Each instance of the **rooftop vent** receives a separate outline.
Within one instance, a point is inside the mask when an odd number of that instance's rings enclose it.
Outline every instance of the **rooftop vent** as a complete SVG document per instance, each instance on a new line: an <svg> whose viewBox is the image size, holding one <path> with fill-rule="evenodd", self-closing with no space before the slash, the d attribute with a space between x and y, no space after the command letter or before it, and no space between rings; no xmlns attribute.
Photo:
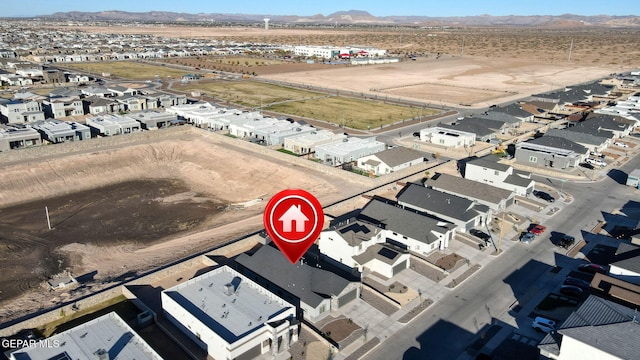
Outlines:
<svg viewBox="0 0 640 360"><path fill-rule="evenodd" d="M233 295L234 293L234 288L233 284L229 283L228 283L224 285L224 293L228 296Z"/></svg>

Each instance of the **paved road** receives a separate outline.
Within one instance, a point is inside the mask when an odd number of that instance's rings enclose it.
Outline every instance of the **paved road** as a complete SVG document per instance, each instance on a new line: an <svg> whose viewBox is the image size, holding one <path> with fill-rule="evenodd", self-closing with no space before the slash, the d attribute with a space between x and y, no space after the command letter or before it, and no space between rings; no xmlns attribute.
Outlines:
<svg viewBox="0 0 640 360"><path fill-rule="evenodd" d="M582 231L590 231L602 217L601 211L608 211L621 207L630 199L637 196L638 190L622 185L609 176L600 181L589 183L564 183L563 190L574 195L575 201L545 224L550 229L547 233L527 246L517 244L451 292L448 296L435 303L431 308L389 339L384 339L381 345L364 359L457 359L497 317L504 327L503 319L511 317L507 311L516 300L524 307L532 290L543 289L547 278L543 275L554 266L574 267L579 261L559 254L549 240L549 231L568 233L582 240ZM619 169L626 173L640 166L640 157L636 157ZM521 327L530 326L525 314L520 314L510 322ZM545 178L535 179L560 188L561 183L552 179L551 183Z"/></svg>

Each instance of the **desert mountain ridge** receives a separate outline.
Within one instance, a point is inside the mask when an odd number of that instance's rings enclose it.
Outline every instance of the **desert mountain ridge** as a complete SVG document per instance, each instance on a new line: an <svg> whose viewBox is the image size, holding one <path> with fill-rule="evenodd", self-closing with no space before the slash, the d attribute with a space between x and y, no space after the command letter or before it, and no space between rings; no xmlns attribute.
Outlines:
<svg viewBox="0 0 640 360"><path fill-rule="evenodd" d="M503 26L538 27L640 27L640 16L633 15L623 16L597 15L593 16L584 16L571 14L555 15L518 15L500 16L484 15L455 17L407 16L387 16L377 17L366 11L359 10L339 11L328 15L318 14L309 16L264 14L182 13L160 11L138 12L130 12L113 10L96 12L59 12L49 15L39 16L39 18L75 21L130 21L153 22L231 22L262 23L264 18L270 18L270 23L276 26L285 24L316 25L400 25L423 26Z"/></svg>

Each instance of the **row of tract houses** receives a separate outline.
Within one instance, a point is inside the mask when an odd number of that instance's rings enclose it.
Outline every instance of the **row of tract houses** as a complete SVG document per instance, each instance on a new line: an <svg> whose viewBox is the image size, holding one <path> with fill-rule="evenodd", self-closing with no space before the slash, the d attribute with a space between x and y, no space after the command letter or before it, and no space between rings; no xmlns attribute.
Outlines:
<svg viewBox="0 0 640 360"><path fill-rule="evenodd" d="M423 129L418 134L421 141L445 147L468 148L473 146L478 142L489 142L497 145L509 137L504 135L517 136L526 132L521 125L525 123L538 123L543 132L538 131L522 141L517 138L515 142L514 156L517 163L534 167L545 167L557 169L572 169L587 159L591 152L599 153L618 140L628 135L638 126L640 119L640 75L626 74L608 79L569 87L555 92L533 95L529 100L511 104L503 107L493 107L484 113L461 118L450 124L438 124L437 126Z"/></svg>

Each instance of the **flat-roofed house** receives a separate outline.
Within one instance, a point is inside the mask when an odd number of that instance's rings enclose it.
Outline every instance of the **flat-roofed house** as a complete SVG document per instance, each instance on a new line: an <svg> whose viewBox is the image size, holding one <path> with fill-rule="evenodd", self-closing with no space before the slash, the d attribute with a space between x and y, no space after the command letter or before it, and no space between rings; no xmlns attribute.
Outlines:
<svg viewBox="0 0 640 360"><path fill-rule="evenodd" d="M0 126L0 151L4 151L12 149L17 149L41 145L42 142L40 133L36 130L32 128L23 128L8 126Z"/></svg>
<svg viewBox="0 0 640 360"><path fill-rule="evenodd" d="M141 129L141 124L135 120L126 116L112 115L103 115L89 118L86 119L86 123L92 130L92 132L103 136L110 136L122 134L126 134L138 131Z"/></svg>
<svg viewBox="0 0 640 360"><path fill-rule="evenodd" d="M297 329L296 310L294 306L240 273L227 266L222 266L161 292L162 309L167 318L186 335L215 359L251 359L261 355L274 356L284 353L293 342L297 341Z"/></svg>
<svg viewBox="0 0 640 360"><path fill-rule="evenodd" d="M476 140L476 135L475 133L444 127L437 126L420 130L420 140L426 142L447 147L452 147L456 148L461 147L469 147L474 145Z"/></svg>
<svg viewBox="0 0 640 360"><path fill-rule="evenodd" d="M377 141L375 137L364 138L348 137L340 141L332 142L319 145L316 146L316 150L315 157L320 160L329 165L338 166L344 163L352 162L362 157L376 153L385 150L386 146L383 142Z"/></svg>
<svg viewBox="0 0 640 360"><path fill-rule="evenodd" d="M284 141L284 148L299 155L310 154L315 152L316 146L337 141L341 141L347 136L342 133L335 133L329 130L316 130L312 132L292 137L287 137Z"/></svg>
<svg viewBox="0 0 640 360"><path fill-rule="evenodd" d="M162 360L161 356L152 348L119 316L115 312L111 312L48 338L41 341L39 346L29 346L11 353L10 360L48 360L93 359L125 359L148 360Z"/></svg>
<svg viewBox="0 0 640 360"><path fill-rule="evenodd" d="M370 171L378 176L401 170L424 162L425 160L424 154L415 150L403 147L395 147L374 154L362 157L357 160L357 167L366 171Z"/></svg>

